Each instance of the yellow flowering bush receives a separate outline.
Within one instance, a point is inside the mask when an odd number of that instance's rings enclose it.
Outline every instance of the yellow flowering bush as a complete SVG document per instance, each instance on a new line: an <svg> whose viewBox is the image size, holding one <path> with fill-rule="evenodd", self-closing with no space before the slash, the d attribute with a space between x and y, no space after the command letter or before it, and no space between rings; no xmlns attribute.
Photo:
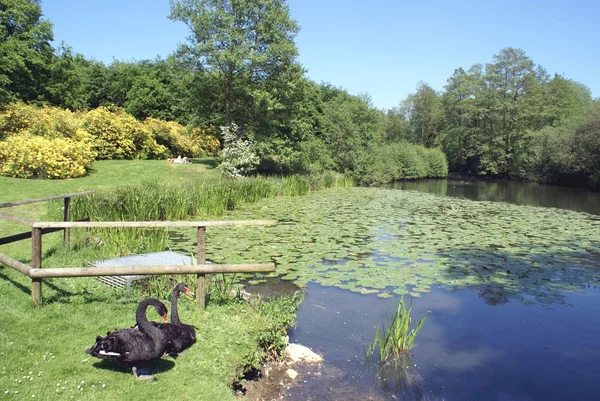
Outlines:
<svg viewBox="0 0 600 401"><path fill-rule="evenodd" d="M97 151L99 159L124 159L147 158L163 158L167 156L167 148L158 144L152 135L152 132L142 123L138 121L132 116L122 111L111 111L104 107L100 107L87 113L82 120L82 128L94 137L94 149Z"/></svg>
<svg viewBox="0 0 600 401"><path fill-rule="evenodd" d="M103 159L165 158L169 156L177 156L198 157L218 154L220 147L219 141L213 133L212 129L188 128L176 122L169 122L154 118L149 118L142 123L122 110L102 107L86 112L76 112L48 106L38 107L19 102L5 106L0 113L0 174L24 178L66 178L84 175L94 158Z"/></svg>
<svg viewBox="0 0 600 401"><path fill-rule="evenodd" d="M0 142L0 174L20 178L33 178L62 179L83 176L95 159L96 155L89 137L85 138L87 133L80 131L81 140L77 141L69 138L50 138L29 134L10 135L5 141Z"/></svg>
<svg viewBox="0 0 600 401"><path fill-rule="evenodd" d="M207 129L193 128L188 130L187 137L191 139L195 147L195 152L199 155L210 156L214 156L219 154L220 148L220 143L218 139L213 132L213 128L212 126Z"/></svg>
<svg viewBox="0 0 600 401"><path fill-rule="evenodd" d="M14 134L18 134L27 130L32 126L33 126L38 119L39 110L37 107L28 105L22 102L18 102L7 105L0 115L0 138Z"/></svg>
<svg viewBox="0 0 600 401"><path fill-rule="evenodd" d="M0 114L0 130L6 136L28 132L32 134L49 137L73 137L80 125L81 117L81 113L69 111L54 107L43 106L41 108L20 102L16 102L7 106L5 110Z"/></svg>
<svg viewBox="0 0 600 401"><path fill-rule="evenodd" d="M184 126L176 122L169 122L150 117L146 119L144 123L150 130L158 143L165 146L171 156L176 156L199 157L218 154L220 147L219 141L212 133L211 129L204 129L196 128L188 129Z"/></svg>

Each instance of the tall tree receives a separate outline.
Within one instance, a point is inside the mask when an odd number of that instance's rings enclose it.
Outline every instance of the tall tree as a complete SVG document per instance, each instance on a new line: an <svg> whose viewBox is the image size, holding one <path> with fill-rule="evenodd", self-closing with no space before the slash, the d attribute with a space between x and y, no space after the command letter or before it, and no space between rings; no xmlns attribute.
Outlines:
<svg viewBox="0 0 600 401"><path fill-rule="evenodd" d="M0 105L7 103L15 99L20 99L26 101L35 100L43 93L43 87L48 76L53 52L50 43L53 39L52 26L49 22L43 19L39 0L0 0Z"/></svg>
<svg viewBox="0 0 600 401"><path fill-rule="evenodd" d="M417 86L417 92L408 96L403 105L404 110L415 139L421 143L428 147L436 145L436 139L441 121L443 116L443 112L441 100L437 93L427 83L419 82Z"/></svg>
<svg viewBox="0 0 600 401"><path fill-rule="evenodd" d="M253 101L272 103L277 103L277 95L268 91L265 84L275 79L284 78L288 70L295 62L297 54L294 38L299 29L297 23L290 18L288 7L283 0L170 0L171 8L170 19L184 22L191 30L188 44L184 49L196 58L196 69L211 73L218 77L226 125L230 125L233 120L243 127L248 119L248 106L254 106Z"/></svg>

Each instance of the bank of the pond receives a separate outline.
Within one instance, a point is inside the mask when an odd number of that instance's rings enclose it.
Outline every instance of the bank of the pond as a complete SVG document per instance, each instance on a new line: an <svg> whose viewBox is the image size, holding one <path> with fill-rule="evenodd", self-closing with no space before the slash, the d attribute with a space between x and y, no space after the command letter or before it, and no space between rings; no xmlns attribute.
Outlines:
<svg viewBox="0 0 600 401"><path fill-rule="evenodd" d="M286 327L292 325L298 300L288 297L257 305L234 301L208 304L206 311L197 310L192 300L180 299L180 314L182 321L197 326L197 343L177 358L164 357L151 365L152 372L158 380L157 384L135 381L131 373L115 365L103 362L86 354L85 350L94 343L96 337L116 328L131 327L135 324L135 307L143 295L136 292L130 294L111 290L92 279L57 279L44 281L45 306L38 309L32 308L29 293L30 282L25 276L7 268L0 268L0 308L3 312L0 334L0 392L5 400L35 399L48 400L114 400L118 399L139 400L157 399L166 400L235 400L231 385L240 379L246 370L256 369L273 351L270 346L281 344ZM152 320L160 320L150 310L147 316ZM169 300L162 298L163 302L168 305Z"/></svg>
<svg viewBox="0 0 600 401"><path fill-rule="evenodd" d="M138 301L147 295L157 296L166 302L174 282L163 276L131 294L114 291L89 278L44 280L44 307L33 310L29 293L30 279L8 268L0 266L0 309L6 311L0 333L0 351L1 363L0 390L9 399L31 398L44 399L155 399L233 399L231 385L242 377L245 370L256 368L263 359L279 350L286 327L292 324L298 299L285 298L253 305L230 298L227 284L222 280L209 289L207 310L202 312L183 300L182 320L198 325L198 342L184 355L175 360L167 358L152 365L161 387L134 382L130 374L89 357L84 351L93 343L96 336L119 327L131 327L134 323L134 312ZM101 194L127 193L139 195L133 185L124 190L114 190L119 186L140 180L146 183L145 188L163 188L168 198L176 202L178 198L169 187L154 184L151 165L160 170L182 168L169 181L172 185L183 173L187 178L183 181L187 188L203 179L198 176L198 165L173 167L146 161L140 162L128 161L122 172L117 168L109 168L110 174L93 175L90 180L46 181L30 181L7 179L16 191L9 196L3 191L4 201L33 198L85 189L106 188ZM223 211L233 208L237 202L252 202L267 196L275 196L281 191L289 195L298 195L324 186L338 185L345 180L338 175L323 175L318 178L256 179L230 184L213 176L213 204L221 205ZM85 266L87 262L121 253L101 244L110 243L109 238L92 242L87 234L73 230L72 249L64 250L61 245L61 233L44 236L44 267ZM129 204L139 208L120 218L129 220L190 218L197 217L215 219L219 213L212 209L200 214L196 208L184 215L148 216L139 210L144 206L132 199ZM7 212L37 219L61 216L60 205L43 203L13 208ZM26 263L30 262L31 240L0 247L0 251ZM2 236L24 231L24 227L2 220ZM168 206L161 197L152 200L156 205ZM115 206L118 210L125 205L120 198ZM109 220L115 216L102 215L100 219ZM192 276L180 278L192 282L196 277ZM182 201L184 190L175 193ZM106 162L107 166L116 166L120 163ZM137 167L151 174L145 176ZM73 186L85 182L90 185Z"/></svg>

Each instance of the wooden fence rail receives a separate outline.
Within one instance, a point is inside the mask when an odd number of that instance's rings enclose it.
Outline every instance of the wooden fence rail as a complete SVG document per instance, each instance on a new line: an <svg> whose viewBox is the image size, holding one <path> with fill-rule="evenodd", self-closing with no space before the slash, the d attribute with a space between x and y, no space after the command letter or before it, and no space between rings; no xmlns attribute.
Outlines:
<svg viewBox="0 0 600 401"><path fill-rule="evenodd" d="M229 226L272 225L276 224L276 220L243 220L239 221L178 221L166 222L162 221L142 222L41 222L33 223L31 232L32 246L31 267L0 253L0 262L25 274L32 279L31 296L34 305L42 305L42 278L51 278L138 275L193 274L197 274L196 302L199 308L205 308L205 275L215 273L236 273L269 272L275 271L274 263L252 264L207 264L205 259L206 247L205 241L206 227ZM48 231L66 228L176 228L179 227L197 227L197 264L189 265L135 266L99 267L75 268L42 268L42 235Z"/></svg>
<svg viewBox="0 0 600 401"><path fill-rule="evenodd" d="M63 219L66 223L70 221L71 199L73 197L83 196L93 194L97 191L94 190L89 190L76 193L65 194L52 196L41 198L10 202L0 204L0 209L3 208L19 206L34 203L49 201L59 199L64 199ZM29 219L4 213L0 213L0 218L32 226L36 221ZM22 240L26 238L23 237L31 233L22 233L3 237L0 237L0 245ZM64 231L63 238L64 245L67 249L70 245L70 228L68 227L57 228L53 230L44 230L42 234L53 232L61 229Z"/></svg>

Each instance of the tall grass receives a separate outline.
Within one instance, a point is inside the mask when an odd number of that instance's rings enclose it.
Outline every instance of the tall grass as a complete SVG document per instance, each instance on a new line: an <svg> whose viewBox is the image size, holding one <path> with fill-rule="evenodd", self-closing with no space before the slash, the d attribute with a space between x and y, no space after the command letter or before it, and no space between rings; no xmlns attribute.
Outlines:
<svg viewBox="0 0 600 401"><path fill-rule="evenodd" d="M386 328L383 324L381 332L377 326L373 344L367 347L367 356L373 356L377 347L379 347L379 354L380 362L383 363L389 359L409 352L414 346L415 339L422 327L424 322L429 314L422 318L414 329L410 328L412 320L411 316L412 308L412 300L407 310L404 300L404 296L402 296L397 307L394 300L393 307L394 310L390 317L390 325Z"/></svg>
<svg viewBox="0 0 600 401"><path fill-rule="evenodd" d="M88 218L93 221L152 221L185 220L196 218L218 217L227 211L236 209L240 204L256 202L266 198L277 196L299 196L324 188L353 186L354 182L341 174L333 173L325 173L321 175L277 177L255 177L240 179L222 177L202 180L181 185L162 184L147 181L139 185L122 187L109 190L99 191L95 194L71 199L71 214L73 219ZM96 237L103 241L103 249L107 255L121 255L165 250L169 233L164 229L90 229L80 237L80 244L90 237ZM59 216L61 205L58 201L54 206L54 215Z"/></svg>

